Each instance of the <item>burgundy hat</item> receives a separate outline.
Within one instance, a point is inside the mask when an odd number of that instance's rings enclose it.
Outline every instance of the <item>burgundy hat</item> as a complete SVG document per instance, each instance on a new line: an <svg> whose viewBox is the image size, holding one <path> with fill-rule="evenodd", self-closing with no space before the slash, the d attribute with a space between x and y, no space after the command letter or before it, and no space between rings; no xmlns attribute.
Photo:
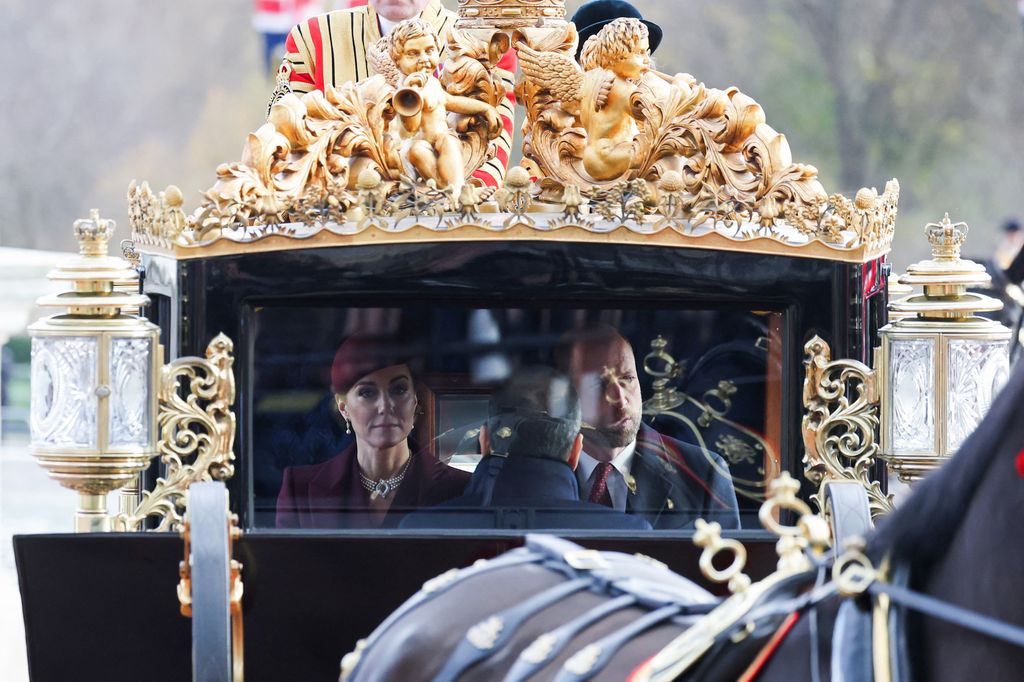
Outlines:
<svg viewBox="0 0 1024 682"><path fill-rule="evenodd" d="M334 392L340 394L346 393L359 379L379 370L397 365L407 365L413 374L418 358L408 345L390 336L358 333L349 337L341 344L336 353L331 367L331 387Z"/></svg>

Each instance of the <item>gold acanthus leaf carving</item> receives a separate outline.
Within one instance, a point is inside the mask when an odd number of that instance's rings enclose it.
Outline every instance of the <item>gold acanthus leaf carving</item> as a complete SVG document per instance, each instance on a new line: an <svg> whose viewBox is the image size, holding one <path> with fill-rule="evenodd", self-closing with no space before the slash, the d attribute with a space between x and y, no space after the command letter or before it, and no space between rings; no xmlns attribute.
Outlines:
<svg viewBox="0 0 1024 682"><path fill-rule="evenodd" d="M281 223L303 218L308 211L297 210L311 187L343 204L353 203L344 193L354 191L360 173L368 169L377 172L385 182L394 183L414 175L422 166L411 153L428 147L442 161L443 150L451 149L435 135L450 136L457 148L449 153L459 161L460 174L452 186L457 197L462 183L495 154L494 140L502 130L495 107L506 94L504 82L491 62L499 57L503 33L487 41L454 29L449 32L448 55L440 81L428 70L402 73L392 58L397 48L379 43L372 50L376 75L362 81L298 95L286 94L272 106L266 123L249 135L240 161L219 166L216 184L204 193L205 200L194 218L197 240L219 228L268 222ZM422 127L435 106L447 107L447 123L442 134ZM394 99L402 93L418 103L419 110L404 115ZM417 177L423 186L431 179L443 186L440 178ZM422 22L411 20L394 28L391 35L398 35L403 25ZM438 94L447 104L436 104Z"/></svg>
<svg viewBox="0 0 1024 682"><path fill-rule="evenodd" d="M225 334L218 334L208 345L205 358L190 357L180 358L161 368L158 391L159 398L160 460L166 467L165 476L158 479L154 490L144 492L142 501L132 515L122 513L115 518L115 529L124 531L139 530L148 516L160 517L157 530L181 531L183 520L182 515L187 487L195 481L226 480L234 474L234 442L236 419L231 407L235 399L233 343ZM180 391L183 380L187 388L185 392Z"/></svg>
<svg viewBox="0 0 1024 682"><path fill-rule="evenodd" d="M163 191L154 194L146 181L138 184L133 180L128 187L128 211L133 240L142 245L170 248L187 227L187 217L182 209L183 197L181 190L172 184Z"/></svg>
<svg viewBox="0 0 1024 682"><path fill-rule="evenodd" d="M887 182L883 193L880 196L875 188L863 188L859 190L852 201L843 195L835 194L829 197L829 208L834 216L848 229L853 230L868 248L874 250L886 248L892 243L900 189L899 182L894 178Z"/></svg>
<svg viewBox="0 0 1024 682"><path fill-rule="evenodd" d="M871 473L879 448L876 438L879 422L879 391L876 372L856 360L831 360L831 347L822 339L816 336L806 343L804 350L807 364L803 395L805 413L802 424L805 453L803 460L806 477L819 486L819 492L812 497L820 509L825 510L821 487L827 481L854 481L865 487L873 517L891 512L893 508L892 496L882 492L879 482L871 479Z"/></svg>
<svg viewBox="0 0 1024 682"><path fill-rule="evenodd" d="M786 215L786 207L799 206L810 210L788 213L802 218L801 232L815 233L829 199L813 166L794 163L786 137L766 124L763 109L751 98L732 87L725 91L707 88L688 74L666 75L649 68L646 27L635 19L620 19L610 23L584 45L581 68L573 58L577 35L570 24L561 36L548 34L532 45L524 34L514 36L524 77L516 88L528 111L524 129L524 154L536 175L570 185L603 187L638 178L654 183L668 170L681 173L691 206L711 199L717 204L732 203L736 212L755 216L767 228ZM624 44L631 52L626 58L621 55Z"/></svg>

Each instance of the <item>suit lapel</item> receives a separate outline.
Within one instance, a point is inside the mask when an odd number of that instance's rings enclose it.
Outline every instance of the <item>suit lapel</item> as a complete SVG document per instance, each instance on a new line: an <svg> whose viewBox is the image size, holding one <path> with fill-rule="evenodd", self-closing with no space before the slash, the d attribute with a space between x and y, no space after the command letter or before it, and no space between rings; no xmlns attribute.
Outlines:
<svg viewBox="0 0 1024 682"><path fill-rule="evenodd" d="M682 453L675 451L658 432L646 424L642 424L637 440L634 469L642 473L646 478L642 481L637 475L638 498L646 483L649 492L637 501L637 508L641 510L640 503L646 503L650 512L646 514L652 525L657 527L656 521L662 520L661 528L677 527L678 520L684 518L680 513L689 512L686 516L691 517L704 508L704 500L698 495L693 486L684 482L684 474L671 462L683 457ZM675 523L665 517L677 514ZM654 497L655 493L661 497Z"/></svg>
<svg viewBox="0 0 1024 682"><path fill-rule="evenodd" d="M627 497L627 512L640 515L647 519L653 527L662 513L666 511L667 500L671 499L672 481L661 469L658 462L652 460L651 454L643 452L638 441L631 469L631 474L636 485L636 493L630 491Z"/></svg>

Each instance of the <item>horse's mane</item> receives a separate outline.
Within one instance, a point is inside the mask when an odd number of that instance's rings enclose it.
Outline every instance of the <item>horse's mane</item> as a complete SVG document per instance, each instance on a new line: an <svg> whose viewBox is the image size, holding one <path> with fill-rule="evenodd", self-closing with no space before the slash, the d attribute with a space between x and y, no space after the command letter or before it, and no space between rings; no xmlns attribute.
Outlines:
<svg viewBox="0 0 1024 682"><path fill-rule="evenodd" d="M996 396L990 411L975 431L963 444L957 454L938 470L918 485L907 502L880 523L878 529L868 540L868 554L875 564L888 552L896 561L909 561L915 574L927 573L929 568L947 552L963 519L991 465L1009 450L1017 451L1023 444L1006 437L1008 431L1018 427L1024 413L1024 363L1019 363L1003 390Z"/></svg>

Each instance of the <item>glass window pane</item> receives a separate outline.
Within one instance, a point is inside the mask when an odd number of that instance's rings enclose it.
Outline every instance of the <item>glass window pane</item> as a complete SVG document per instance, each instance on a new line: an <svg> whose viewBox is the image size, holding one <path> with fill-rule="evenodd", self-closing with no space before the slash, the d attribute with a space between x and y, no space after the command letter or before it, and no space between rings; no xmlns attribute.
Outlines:
<svg viewBox="0 0 1024 682"><path fill-rule="evenodd" d="M112 338L110 345L110 356L109 360L111 383L109 422L110 444L115 447L126 446L147 447L149 440L151 418L149 401L152 348L152 340L144 338Z"/></svg>
<svg viewBox="0 0 1024 682"><path fill-rule="evenodd" d="M1008 347L1006 341L981 341L965 339L954 339L949 342L947 418L948 429L947 446L950 452L957 450L980 422L990 407L994 396L1006 381L1009 369Z"/></svg>
<svg viewBox="0 0 1024 682"><path fill-rule="evenodd" d="M738 310L530 308L481 309L469 307L339 308L260 306L254 362L253 442L255 525L312 528L498 528L564 531L587 529L626 531L689 529L698 517L719 521L725 528L759 527L755 517L767 482L780 471L781 385L776 368L782 365L782 312ZM559 406L567 394L576 406L575 429L561 446ZM504 405L510 385L534 402ZM583 436L579 454L570 452L577 433ZM526 382L550 375L542 389Z"/></svg>
<svg viewBox="0 0 1024 682"><path fill-rule="evenodd" d="M934 347L929 339L893 339L891 346L891 376L893 396L892 415L892 427L893 450L895 454L932 452L935 446L934 381Z"/></svg>
<svg viewBox="0 0 1024 682"><path fill-rule="evenodd" d="M88 449L97 448L97 410L98 400L95 392L97 381L97 337L62 337L44 336L32 338L31 365L32 397L30 419L31 447L42 448L62 447Z"/></svg>

